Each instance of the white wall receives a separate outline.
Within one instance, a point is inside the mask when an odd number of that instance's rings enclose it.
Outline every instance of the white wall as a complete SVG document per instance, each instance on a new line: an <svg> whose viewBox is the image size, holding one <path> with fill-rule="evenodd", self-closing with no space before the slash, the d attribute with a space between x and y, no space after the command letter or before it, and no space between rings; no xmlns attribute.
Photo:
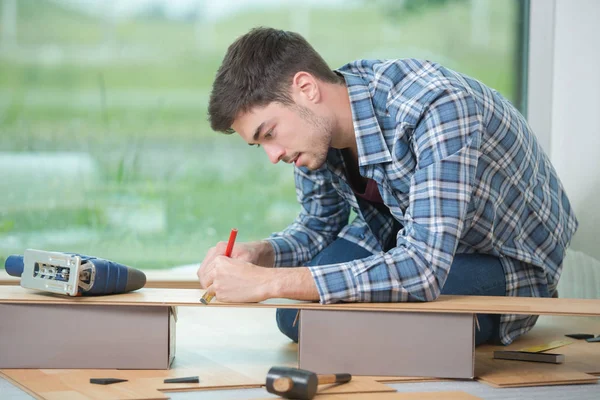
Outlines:
<svg viewBox="0 0 600 400"><path fill-rule="evenodd" d="M571 246L600 260L600 0L531 0L531 17L528 115L529 121L555 166L568 194L580 223L579 229Z"/></svg>

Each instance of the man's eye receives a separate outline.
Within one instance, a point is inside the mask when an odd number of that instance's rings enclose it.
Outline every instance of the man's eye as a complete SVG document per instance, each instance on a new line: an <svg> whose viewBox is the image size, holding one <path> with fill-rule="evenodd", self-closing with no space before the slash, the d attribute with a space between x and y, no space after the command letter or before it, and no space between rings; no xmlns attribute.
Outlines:
<svg viewBox="0 0 600 400"><path fill-rule="evenodd" d="M264 138L267 139L272 137L273 130L272 129L270 130L269 131L265 133Z"/></svg>

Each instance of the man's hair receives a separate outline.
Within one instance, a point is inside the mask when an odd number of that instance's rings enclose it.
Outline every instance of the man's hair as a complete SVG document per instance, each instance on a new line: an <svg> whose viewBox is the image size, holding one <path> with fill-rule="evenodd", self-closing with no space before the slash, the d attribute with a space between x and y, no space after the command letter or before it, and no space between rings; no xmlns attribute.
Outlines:
<svg viewBox="0 0 600 400"><path fill-rule="evenodd" d="M332 71L324 60L308 42L298 33L262 27L258 27L251 30L230 45L215 78L209 102L209 121L213 130L230 134L235 132L230 128L238 114L246 112L255 107L262 107L274 102L291 105L290 86L294 75L300 71L308 72L324 82L340 83L342 79Z"/></svg>

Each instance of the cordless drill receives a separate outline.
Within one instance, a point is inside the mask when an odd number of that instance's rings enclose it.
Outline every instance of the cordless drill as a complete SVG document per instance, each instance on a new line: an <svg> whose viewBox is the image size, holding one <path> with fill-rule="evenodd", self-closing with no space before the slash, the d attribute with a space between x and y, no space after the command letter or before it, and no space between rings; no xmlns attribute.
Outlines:
<svg viewBox="0 0 600 400"><path fill-rule="evenodd" d="M142 288L146 282L146 276L142 271L111 261L95 257L72 253L53 252L28 249L21 255L10 255L5 262L5 267L8 274L14 276L21 277L21 286L25 288L34 289L73 296L103 295L124 293Z"/></svg>

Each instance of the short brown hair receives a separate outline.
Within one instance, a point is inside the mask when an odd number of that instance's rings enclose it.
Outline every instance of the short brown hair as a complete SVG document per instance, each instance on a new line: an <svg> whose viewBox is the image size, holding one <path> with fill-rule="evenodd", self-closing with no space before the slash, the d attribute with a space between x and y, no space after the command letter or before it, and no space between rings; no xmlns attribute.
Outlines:
<svg viewBox="0 0 600 400"><path fill-rule="evenodd" d="M308 42L298 33L262 27L258 27L251 30L230 45L215 78L209 102L209 121L213 130L228 133L233 133L231 126L240 112L246 112L252 108L265 106L273 102L288 104L292 103L289 93L292 78L299 71L305 71L326 82L337 83L341 82L341 78L332 71L324 60Z"/></svg>

